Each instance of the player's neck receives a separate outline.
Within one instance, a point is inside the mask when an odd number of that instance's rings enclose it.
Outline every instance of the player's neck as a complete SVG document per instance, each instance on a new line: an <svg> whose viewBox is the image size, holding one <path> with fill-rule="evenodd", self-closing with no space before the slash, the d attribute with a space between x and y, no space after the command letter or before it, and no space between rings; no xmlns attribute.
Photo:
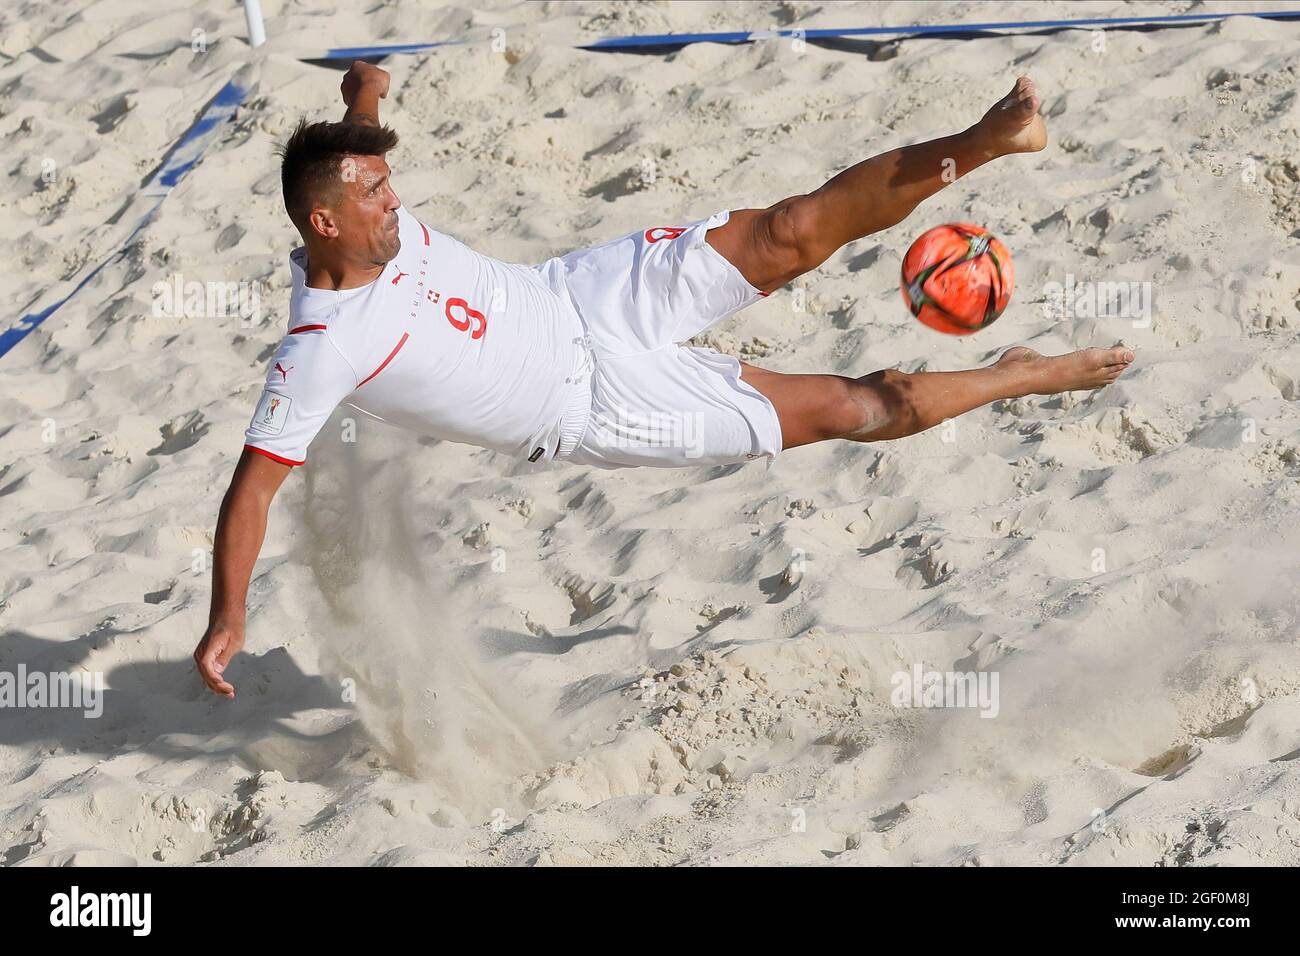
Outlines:
<svg viewBox="0 0 1300 956"><path fill-rule="evenodd" d="M318 250L313 251L309 248L307 253L306 274L306 286L314 289L345 290L358 288L374 282L384 271L385 265L359 264L335 260Z"/></svg>

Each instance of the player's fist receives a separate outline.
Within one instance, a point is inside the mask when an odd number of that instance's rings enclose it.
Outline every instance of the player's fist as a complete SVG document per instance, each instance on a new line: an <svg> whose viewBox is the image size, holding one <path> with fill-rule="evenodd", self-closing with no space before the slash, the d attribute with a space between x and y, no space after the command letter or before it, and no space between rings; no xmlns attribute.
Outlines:
<svg viewBox="0 0 1300 956"><path fill-rule="evenodd" d="M377 66L358 60L353 62L342 81L340 89L345 105L351 109L359 92L364 88L371 88L381 98L385 98L389 88L390 74Z"/></svg>

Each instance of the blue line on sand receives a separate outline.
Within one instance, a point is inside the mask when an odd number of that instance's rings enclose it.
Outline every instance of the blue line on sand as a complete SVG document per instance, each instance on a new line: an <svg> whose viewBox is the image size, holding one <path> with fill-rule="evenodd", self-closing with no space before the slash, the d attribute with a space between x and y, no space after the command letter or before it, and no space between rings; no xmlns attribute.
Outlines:
<svg viewBox="0 0 1300 956"><path fill-rule="evenodd" d="M356 59L397 54L417 53L444 46L465 44L467 40L448 40L416 43L354 47L330 48L319 59Z"/></svg>
<svg viewBox="0 0 1300 956"><path fill-rule="evenodd" d="M196 121L169 151L158 169L142 188L140 195L153 198L153 203L140 217L120 247L80 279L65 295L40 310L26 313L12 325L0 333L0 356L4 355L93 280L106 265L120 257L138 234L153 219L165 198L176 184L197 164L218 130L232 116L248 94L248 88L231 79L216 95Z"/></svg>
<svg viewBox="0 0 1300 956"><path fill-rule="evenodd" d="M697 42L742 43L754 40L796 36L805 39L837 38L861 36L935 36L947 34L963 34L1028 29L1042 30L1108 26L1169 25L1216 21L1239 16L1252 16L1267 19L1285 19L1300 18L1300 10L1286 11L1247 11L1223 13L1187 14L1141 17L1093 18L1070 20L1016 21L834 29L784 29L767 31L645 35L607 38L580 47L589 50L611 50L647 47L678 46Z"/></svg>

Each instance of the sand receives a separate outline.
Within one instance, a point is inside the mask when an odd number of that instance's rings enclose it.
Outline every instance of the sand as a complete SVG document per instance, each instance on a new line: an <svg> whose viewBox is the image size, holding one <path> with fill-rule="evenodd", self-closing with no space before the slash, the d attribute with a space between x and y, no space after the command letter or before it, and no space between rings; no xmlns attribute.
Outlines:
<svg viewBox="0 0 1300 956"><path fill-rule="evenodd" d="M1300 670L1295 583L1300 566L1300 142L1300 25L1247 19L1161 32L910 41L867 54L777 41L640 56L575 51L572 41L626 33L1175 13L1200 8L1181 3L974 3L549 3L489 8L263 2L270 42L252 53L237 5L57 1L0 12L0 133L8 159L0 231L10 255L0 286L10 316L120 244L130 224L118 215L170 146L241 63L254 62L258 88L151 225L78 296L0 363L0 670L102 674L102 715L69 708L0 708L0 842L6 864L696 864L1169 865L1300 864ZM996 403L922 436L872 445L830 444L787 452L774 464L673 471L532 470L498 454L398 432L341 410L279 495L249 597L248 648L230 669L239 697L221 701L202 688L189 657L206 623L215 517L270 357L286 323L287 254L297 240L281 209L273 147L301 114L336 118L339 73L297 59L325 46L465 36L484 42L388 61L394 88L383 109L404 140L391 159L398 195L427 223L503 260L529 262L641 229L779 201L882 149L963 129L1025 72L1039 83L1052 140L1046 152L996 161L927 202L907 222L844 248L820 269L705 335L705 343L783 372L969 368L1018 343L1049 352L1124 341L1140 358L1121 382L1100 392ZM986 224L1015 254L1018 288L1005 316L971 339L940 336L911 319L896 288L900 257L915 234L947 220ZM255 282L259 315L155 315L155 284ZM997 677L987 707L918 707L907 682L932 671ZM1129 314L1096 315L1095 282L1136 284Z"/></svg>

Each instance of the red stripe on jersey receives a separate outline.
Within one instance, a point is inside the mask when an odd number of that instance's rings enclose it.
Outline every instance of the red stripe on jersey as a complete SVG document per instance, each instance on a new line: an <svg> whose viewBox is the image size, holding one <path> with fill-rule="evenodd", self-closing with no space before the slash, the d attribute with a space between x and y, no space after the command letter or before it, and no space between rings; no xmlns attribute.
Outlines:
<svg viewBox="0 0 1300 956"><path fill-rule="evenodd" d="M429 232L426 226L422 223L420 223L423 234L424 244L428 247L430 244L430 237Z"/></svg>
<svg viewBox="0 0 1300 956"><path fill-rule="evenodd" d="M292 335L310 331L321 330L325 330L327 325L319 324L311 324L297 327L290 330L288 334Z"/></svg>
<svg viewBox="0 0 1300 956"><path fill-rule="evenodd" d="M300 461L296 461L282 457L266 450L248 444L244 444L244 449L257 453L279 463L291 466L298 466L304 464L306 460Z"/></svg>
<svg viewBox="0 0 1300 956"><path fill-rule="evenodd" d="M382 363L365 379L356 387L359 388L377 376L390 363L407 341L409 337L409 333L404 332L400 340Z"/></svg>
<svg viewBox="0 0 1300 956"><path fill-rule="evenodd" d="M760 292L758 294L762 297L767 297L771 294L769 292L759 291Z"/></svg>

